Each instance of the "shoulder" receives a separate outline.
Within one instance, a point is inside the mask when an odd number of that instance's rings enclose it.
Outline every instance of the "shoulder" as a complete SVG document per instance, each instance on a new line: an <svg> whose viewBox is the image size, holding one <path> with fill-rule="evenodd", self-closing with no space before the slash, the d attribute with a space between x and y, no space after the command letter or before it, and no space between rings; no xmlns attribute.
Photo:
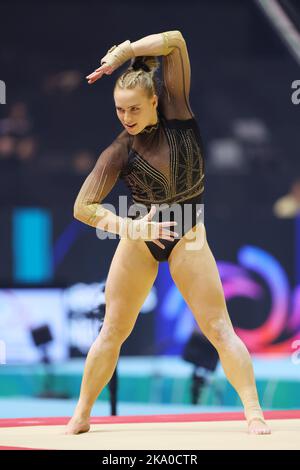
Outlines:
<svg viewBox="0 0 300 470"><path fill-rule="evenodd" d="M109 146L108 149L113 150L114 155L115 154L117 153L121 155L125 155L129 153L131 142L131 137L126 130L122 130L121 132L116 135L114 139Z"/></svg>
<svg viewBox="0 0 300 470"><path fill-rule="evenodd" d="M132 144L132 136L124 129L118 134L117 135L113 143L113 144L119 151L121 153L125 155L128 155L130 151Z"/></svg>
<svg viewBox="0 0 300 470"><path fill-rule="evenodd" d="M131 135L125 130L127 129L123 129L119 134L118 133L115 140L121 145L125 145L125 146L129 144L131 140Z"/></svg>
<svg viewBox="0 0 300 470"><path fill-rule="evenodd" d="M130 148L129 136L125 130L118 133L109 145L101 151L96 166L100 168L104 165L110 169L116 169L121 170L126 164L128 159L128 155Z"/></svg>

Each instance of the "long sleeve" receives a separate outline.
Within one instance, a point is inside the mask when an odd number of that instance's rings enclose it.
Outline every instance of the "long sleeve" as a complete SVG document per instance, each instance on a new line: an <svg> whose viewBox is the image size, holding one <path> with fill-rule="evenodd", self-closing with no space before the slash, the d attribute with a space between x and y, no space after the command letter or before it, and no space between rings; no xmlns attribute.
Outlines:
<svg viewBox="0 0 300 470"><path fill-rule="evenodd" d="M191 69L186 42L182 34L178 29L173 31L168 31L147 36L131 44L135 56L162 56L163 82L163 88L159 98L161 110L167 119L190 119L194 116L189 103L189 99L191 78Z"/></svg>
<svg viewBox="0 0 300 470"><path fill-rule="evenodd" d="M160 99L163 112L167 119L188 119L194 117L189 101L191 74L191 70L188 52L185 40L179 31L169 31L162 33L165 45L165 53L162 58L163 74L163 89Z"/></svg>
<svg viewBox="0 0 300 470"><path fill-rule="evenodd" d="M94 168L85 180L76 199L74 206L74 217L79 220L91 226L96 227L116 233L119 233L119 228L120 218L102 206L101 203L112 189L116 183L120 173L126 163L128 155L128 142L126 131L123 131L100 155Z"/></svg>

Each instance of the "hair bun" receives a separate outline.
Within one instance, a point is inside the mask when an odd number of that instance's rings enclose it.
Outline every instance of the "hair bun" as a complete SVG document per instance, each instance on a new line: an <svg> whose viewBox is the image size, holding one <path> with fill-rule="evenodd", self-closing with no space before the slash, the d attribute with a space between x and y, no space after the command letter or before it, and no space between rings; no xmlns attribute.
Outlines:
<svg viewBox="0 0 300 470"><path fill-rule="evenodd" d="M149 67L142 59L138 58L139 59L136 59L132 65L132 67L134 70L138 70L141 69L147 72L150 72L151 69Z"/></svg>

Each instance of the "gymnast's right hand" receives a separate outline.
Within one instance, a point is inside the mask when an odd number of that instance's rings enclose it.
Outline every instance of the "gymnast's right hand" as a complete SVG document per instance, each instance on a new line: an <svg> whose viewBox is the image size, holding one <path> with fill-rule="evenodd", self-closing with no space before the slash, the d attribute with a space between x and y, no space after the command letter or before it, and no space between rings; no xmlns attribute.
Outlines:
<svg viewBox="0 0 300 470"><path fill-rule="evenodd" d="M130 40L126 40L120 44L112 46L107 52L105 56L100 60L101 66L95 69L94 72L90 73L86 78L89 84L93 83L104 75L104 74L109 75L122 65L128 60L135 56L132 49Z"/></svg>
<svg viewBox="0 0 300 470"><path fill-rule="evenodd" d="M129 237L135 239L140 238L146 241L150 241L152 242L164 250L165 246L158 239L164 239L168 240L173 241L178 234L163 227L178 225L176 221L170 221L156 222L151 220L156 212L156 208L153 204L149 213L140 219L130 220L130 225L129 230L127 233Z"/></svg>

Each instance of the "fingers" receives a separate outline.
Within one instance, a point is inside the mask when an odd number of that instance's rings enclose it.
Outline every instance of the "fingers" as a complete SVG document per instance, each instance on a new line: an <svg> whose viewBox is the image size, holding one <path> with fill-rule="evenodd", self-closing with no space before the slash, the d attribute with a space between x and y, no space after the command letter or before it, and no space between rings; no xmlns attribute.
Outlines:
<svg viewBox="0 0 300 470"><path fill-rule="evenodd" d="M112 73L113 70L112 67L106 64L104 64L102 65L94 71L98 72L103 70L104 71L108 74Z"/></svg>
<svg viewBox="0 0 300 470"><path fill-rule="evenodd" d="M153 238L151 237L153 239L164 239L172 241L174 240L174 238L179 236L178 233L170 230L164 229L159 228L157 223L156 225L151 227L151 230L155 230L155 235L153 231ZM155 224L153 222L149 222L149 226L151 223L151 225Z"/></svg>
<svg viewBox="0 0 300 470"><path fill-rule="evenodd" d="M87 79L89 84L92 84L93 83L100 78L104 74L101 72L94 72L92 73L88 76L85 78Z"/></svg>
<svg viewBox="0 0 300 470"><path fill-rule="evenodd" d="M155 205L152 205L150 210L148 214L147 214L142 218L145 220L152 220L153 216L155 215L156 211L157 210ZM179 224L175 221L165 221L163 222L158 222L160 227L173 226L177 225Z"/></svg>
<svg viewBox="0 0 300 470"><path fill-rule="evenodd" d="M99 72L103 73L107 73L107 74L112 72L113 70L113 68L109 65L105 63L103 64L99 67L96 69L95 69L93 73L99 73Z"/></svg>
<svg viewBox="0 0 300 470"><path fill-rule="evenodd" d="M179 224L175 221L166 221L158 223L163 227L168 226L173 226Z"/></svg>
<svg viewBox="0 0 300 470"><path fill-rule="evenodd" d="M174 237L178 236L178 233L170 230L164 229L161 232L162 234L174 236Z"/></svg>
<svg viewBox="0 0 300 470"><path fill-rule="evenodd" d="M96 76L98 76L104 73L104 71L102 70L96 70L87 76L86 77L87 79L91 79Z"/></svg>
<svg viewBox="0 0 300 470"><path fill-rule="evenodd" d="M161 234L160 237L160 239L168 240L170 241L174 241L174 237L170 236L166 234ZM165 249L165 245L164 245L157 239L153 239L150 241L154 243L158 246L163 249ZM174 234L177 235L179 234Z"/></svg>
<svg viewBox="0 0 300 470"><path fill-rule="evenodd" d="M150 210L148 214L146 214L143 218L143 220L152 220L153 217L156 211L156 206L154 205L152 205Z"/></svg>
<svg viewBox="0 0 300 470"><path fill-rule="evenodd" d="M151 220L156 212L156 207L157 206L153 205L152 204L150 212L146 215L146 218L149 220Z"/></svg>
<svg viewBox="0 0 300 470"><path fill-rule="evenodd" d="M89 84L93 83L97 80L102 77L103 74L105 74L109 75L113 72L112 67L105 64L103 65L87 76L86 75L86 80L87 78Z"/></svg>
<svg viewBox="0 0 300 470"><path fill-rule="evenodd" d="M152 242L158 246L163 249L165 249L165 246L158 240L151 240L151 242Z"/></svg>
<svg viewBox="0 0 300 470"><path fill-rule="evenodd" d="M157 231L157 227L158 229L158 233L156 230L156 237L151 239L151 241L161 248L165 248L165 246L157 239L163 239L171 241L174 241L174 238L179 236L178 233L171 230L165 229L163 227L175 226L175 225L179 224L175 221L153 222L152 223L152 219L157 210L155 205L152 205L150 211L140 220L143 220L143 224L147 223L146 224L146 226L150 225L154 225Z"/></svg>
<svg viewBox="0 0 300 470"><path fill-rule="evenodd" d="M162 239L172 241L174 241L175 237L178 236L178 233L168 230L164 229L160 231L159 232L158 237L154 240Z"/></svg>
<svg viewBox="0 0 300 470"><path fill-rule="evenodd" d="M161 235L160 238L161 239L172 241L174 241L174 238L176 238L168 235Z"/></svg>

